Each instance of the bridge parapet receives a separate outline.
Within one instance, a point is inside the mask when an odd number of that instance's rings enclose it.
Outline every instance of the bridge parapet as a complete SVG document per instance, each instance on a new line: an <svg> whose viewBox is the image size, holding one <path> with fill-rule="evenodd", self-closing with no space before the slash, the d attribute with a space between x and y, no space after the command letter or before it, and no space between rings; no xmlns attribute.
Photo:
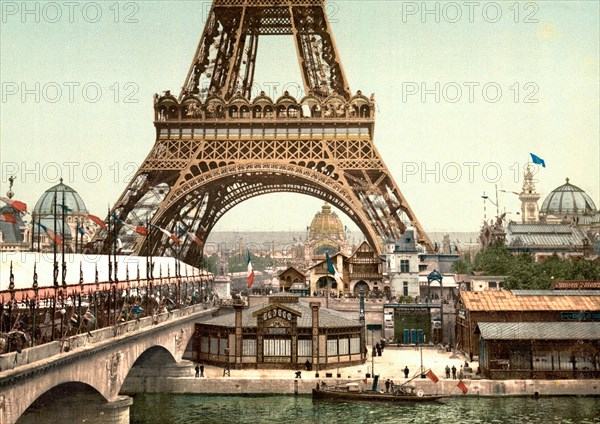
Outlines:
<svg viewBox="0 0 600 424"><path fill-rule="evenodd" d="M57 341L25 350L20 354L12 353L1 356L3 368L0 372L0 391L4 397L0 410L0 416L6 417L6 422L15 422L35 402L33 409L36 410L38 398L53 389L64 387L67 394L73 384L90 388L111 404L119 399L122 385L137 360L147 351L163 351L162 358L172 365L181 360L195 329L195 324L200 317L211 314L218 308L205 305L194 305L187 308L141 319L137 322L130 322L114 327L109 327L94 331L93 336L79 335L71 337L68 351ZM80 412L85 409L85 405L78 405Z"/></svg>

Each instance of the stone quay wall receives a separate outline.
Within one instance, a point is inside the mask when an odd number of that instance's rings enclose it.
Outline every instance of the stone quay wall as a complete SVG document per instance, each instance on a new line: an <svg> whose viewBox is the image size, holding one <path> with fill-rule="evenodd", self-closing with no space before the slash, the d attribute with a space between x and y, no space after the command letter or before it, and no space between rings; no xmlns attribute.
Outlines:
<svg viewBox="0 0 600 424"><path fill-rule="evenodd" d="M371 389L372 379L367 379L366 385L363 380L336 378L309 378L295 379L290 371L291 378L232 378L228 377L218 378L168 377L141 377L129 378L122 390L127 394L142 393L162 393L239 395L243 394L280 395L310 394L319 381L325 381L328 385L345 384L351 382L358 382L363 389ZM434 383L427 379L416 379L408 383L429 394L449 394L453 396L505 397L568 396L591 396L600 397L600 380L463 380L468 389L467 395L463 395L457 386L458 380L444 380ZM380 380L378 390L384 390L384 381ZM400 380L395 383L400 384L407 380Z"/></svg>

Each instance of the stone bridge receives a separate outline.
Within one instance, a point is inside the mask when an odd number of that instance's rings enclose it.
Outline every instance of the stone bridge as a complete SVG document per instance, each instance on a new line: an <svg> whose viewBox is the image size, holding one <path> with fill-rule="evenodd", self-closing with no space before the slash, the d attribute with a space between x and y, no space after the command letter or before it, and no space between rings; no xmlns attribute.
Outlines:
<svg viewBox="0 0 600 424"><path fill-rule="evenodd" d="M187 365L178 364L182 359L186 351L191 355L191 338L194 333L194 324L203 316L212 314L217 308L200 305L195 305L187 308L163 314L155 321L150 317L94 331L91 335L80 335L23 350L20 354L15 352L0 356L0 424L46 422L129 423L129 406L133 403L131 398L120 393L128 376L142 373L147 376L149 370L157 375L190 375L192 369Z"/></svg>

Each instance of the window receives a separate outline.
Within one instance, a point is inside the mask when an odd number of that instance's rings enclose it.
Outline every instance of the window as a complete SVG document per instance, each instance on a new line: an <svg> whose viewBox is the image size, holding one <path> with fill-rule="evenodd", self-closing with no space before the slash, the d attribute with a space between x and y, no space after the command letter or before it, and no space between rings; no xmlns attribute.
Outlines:
<svg viewBox="0 0 600 424"><path fill-rule="evenodd" d="M327 356L337 356L338 354L338 342L337 338L333 339L328 339L327 342Z"/></svg>
<svg viewBox="0 0 600 424"><path fill-rule="evenodd" d="M255 339L243 339L242 351L242 355L245 356L256 356L256 349L257 343Z"/></svg>
<svg viewBox="0 0 600 424"><path fill-rule="evenodd" d="M220 341L219 346L219 353L220 355L224 355L227 353L226 351L228 347L228 339L217 339Z"/></svg>
<svg viewBox="0 0 600 424"><path fill-rule="evenodd" d="M350 353L353 354L359 354L360 352L360 337L353 337L351 338L350 339Z"/></svg>
<svg viewBox="0 0 600 424"><path fill-rule="evenodd" d="M401 259L400 262L400 272L404 273L408 273L410 272L409 268L409 260L407 259Z"/></svg>
<svg viewBox="0 0 600 424"><path fill-rule="evenodd" d="M210 353L213 354L218 354L219 350L219 339L215 337L211 337L210 340Z"/></svg>
<svg viewBox="0 0 600 424"><path fill-rule="evenodd" d="M348 355L349 353L349 339L347 338L340 338L339 341L338 345L339 355Z"/></svg>
<svg viewBox="0 0 600 424"><path fill-rule="evenodd" d="M404 281L403 284L403 296L407 296L409 295L409 291L408 284L410 284L406 281Z"/></svg>
<svg viewBox="0 0 600 424"><path fill-rule="evenodd" d="M311 357L312 355L312 340L310 339L299 339L298 342L298 356L306 356Z"/></svg>
<svg viewBox="0 0 600 424"><path fill-rule="evenodd" d="M495 288L493 289L497 288L497 282L493 281L490 281L488 284L488 286L490 289Z"/></svg>
<svg viewBox="0 0 600 424"><path fill-rule="evenodd" d="M263 344L264 356L291 356L291 340L287 339L264 339Z"/></svg>
<svg viewBox="0 0 600 424"><path fill-rule="evenodd" d="M209 338L207 337L201 337L200 352L203 353L209 353Z"/></svg>

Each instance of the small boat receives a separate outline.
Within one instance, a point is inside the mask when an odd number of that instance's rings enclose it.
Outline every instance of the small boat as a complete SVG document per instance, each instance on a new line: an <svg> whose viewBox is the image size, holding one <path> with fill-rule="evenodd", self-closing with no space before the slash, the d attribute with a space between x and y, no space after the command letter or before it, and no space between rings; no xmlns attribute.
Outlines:
<svg viewBox="0 0 600 424"><path fill-rule="evenodd" d="M426 402L437 401L449 397L448 395L434 394L427 394L413 386L399 385L394 386L389 393L377 391L378 375L374 375L372 390L361 390L358 383L353 382L342 385L329 386L322 382L317 387L312 390L313 399L359 400L360 401L406 402Z"/></svg>

